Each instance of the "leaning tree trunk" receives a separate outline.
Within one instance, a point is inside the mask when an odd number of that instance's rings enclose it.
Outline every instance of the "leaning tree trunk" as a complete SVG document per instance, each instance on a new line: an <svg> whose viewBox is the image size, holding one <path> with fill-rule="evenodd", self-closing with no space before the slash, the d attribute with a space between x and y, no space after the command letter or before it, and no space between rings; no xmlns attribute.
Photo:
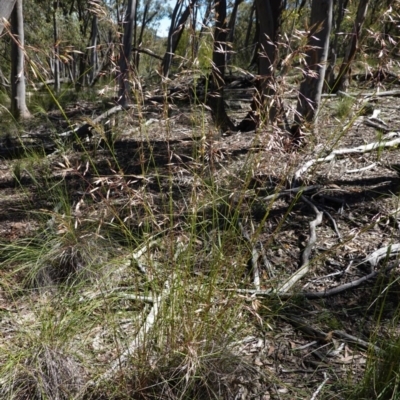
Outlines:
<svg viewBox="0 0 400 400"><path fill-rule="evenodd" d="M212 71L210 77L210 92L207 97L207 105L210 107L213 119L216 126L221 132L231 131L235 130L235 126L227 114L223 97L223 88L225 84L224 75L225 77L226 59L226 41L227 37L226 14L226 0L215 0L215 12L216 18L214 34L214 39L212 65Z"/></svg>
<svg viewBox="0 0 400 400"><path fill-rule="evenodd" d="M285 0L256 0L256 4L259 30L258 33L258 46L260 50L258 56L258 76L256 84L256 95L252 103L252 109L245 118L239 125L238 129L242 131L248 131L256 129L261 120L268 121L274 123L276 122L282 106L280 100L276 95L274 74L278 60L277 41L281 23L281 18L284 7Z"/></svg>
<svg viewBox="0 0 400 400"><path fill-rule="evenodd" d="M332 16L333 0L313 0L312 3L310 24L311 28L308 37L308 46L309 50L306 53L306 70L304 74L304 78L300 86L295 123L293 130L294 138L299 138L301 133L300 128L304 122L315 122L321 97L324 82L327 58L329 46L329 39L332 22Z"/></svg>
<svg viewBox="0 0 400 400"><path fill-rule="evenodd" d="M345 86L348 79L348 74L350 70L351 65L355 57L357 51L359 40L360 35L363 24L367 15L369 0L360 0L358 7L352 35L351 40L347 49L346 54L344 58L340 68L339 73L334 83L332 88L332 92L335 93L341 90L345 89Z"/></svg>
<svg viewBox="0 0 400 400"><path fill-rule="evenodd" d="M11 15L11 32L13 36L11 47L11 107L12 115L16 118L29 118L31 115L26 105L26 92L24 69L24 37L23 14L23 9L22 0L16 0L14 8Z"/></svg>
<svg viewBox="0 0 400 400"><path fill-rule="evenodd" d="M119 63L119 77L118 75L119 86L118 103L124 107L126 107L129 101L129 93L130 89L129 78L129 73L130 59L132 48L132 38L134 22L135 18L136 0L129 0L128 2L124 25L124 32L123 41L120 54Z"/></svg>

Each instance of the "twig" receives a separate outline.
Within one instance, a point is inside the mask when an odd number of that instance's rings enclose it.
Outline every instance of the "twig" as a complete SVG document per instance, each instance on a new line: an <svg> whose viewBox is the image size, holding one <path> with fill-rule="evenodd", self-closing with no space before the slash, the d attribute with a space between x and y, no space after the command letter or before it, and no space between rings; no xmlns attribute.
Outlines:
<svg viewBox="0 0 400 400"><path fill-rule="evenodd" d="M315 203L312 199L308 199L308 201L314 204L314 206L322 210L322 212L326 214L331 221L333 225L335 231L338 237L339 241L340 243L341 241L341 235L338 228L337 224L335 220L332 216L326 209L326 208L320 205Z"/></svg>
<svg viewBox="0 0 400 400"><path fill-rule="evenodd" d="M162 61L163 59L164 58L156 54L150 50L145 48L140 48L132 47L132 50L137 52L145 54L160 60Z"/></svg>
<svg viewBox="0 0 400 400"><path fill-rule="evenodd" d="M307 335L307 337L315 338L318 340L326 341L329 335L322 331L318 330L314 328L308 324L302 319L292 315L281 315L280 317L293 325L297 329ZM352 344L356 344L363 349L367 349L371 347L378 353L383 353L382 349L377 346L370 343L362 340L354 336L339 330L335 330L331 333L336 337L343 340L347 343Z"/></svg>
<svg viewBox="0 0 400 400"><path fill-rule="evenodd" d="M253 283L256 290L260 290L261 285L260 284L260 274L258 266L258 263L259 255L255 247L252 243L249 235L241 223L239 223L239 227L241 231L242 235L246 240L252 247L252 254L251 261L253 277Z"/></svg>
<svg viewBox="0 0 400 400"><path fill-rule="evenodd" d="M318 387L310 399L311 400L315 400L322 389L324 385L325 385L329 378L328 378L326 373L324 371L324 380Z"/></svg>
<svg viewBox="0 0 400 400"><path fill-rule="evenodd" d="M279 293L283 293L287 292L301 279L309 272L310 268L309 258L310 258L311 251L316 241L316 226L322 223L322 219L323 213L318 210L304 195L300 197L307 203L308 203L315 213L317 217L309 223L310 229L310 237L306 247L303 252L302 257L302 263L300 269L293 274L277 291Z"/></svg>
<svg viewBox="0 0 400 400"><path fill-rule="evenodd" d="M306 292L300 293L308 299L326 298L331 296L336 295L347 290L357 287L368 280L375 278L381 271L374 271L369 274L358 279L336 287L326 291L314 292ZM386 273L395 267L395 265L392 265L388 267L382 272Z"/></svg>
<svg viewBox="0 0 400 400"><path fill-rule="evenodd" d="M262 243L260 241L261 253L263 259L264 265L267 270L269 274L270 279L271 278L275 276L275 273L273 269L271 264L266 255L265 249Z"/></svg>
<svg viewBox="0 0 400 400"><path fill-rule="evenodd" d="M297 192L307 193L321 188L321 185L312 185L310 186L301 186L293 188L283 190L280 192L275 193L271 195L264 197L264 201L267 201L275 199L292 194L299 193Z"/></svg>
<svg viewBox="0 0 400 400"><path fill-rule="evenodd" d="M331 221L333 225L335 231L338 237L339 242L342 242L342 238L338 227L336 221L329 212L325 209L323 209L323 213L325 213Z"/></svg>
<svg viewBox="0 0 400 400"><path fill-rule="evenodd" d="M375 351L377 353L384 353L381 348L377 346L358 338L345 332L337 330L332 331L333 335L334 336L347 342L348 343L356 344L360 347L366 350L367 350L372 347Z"/></svg>

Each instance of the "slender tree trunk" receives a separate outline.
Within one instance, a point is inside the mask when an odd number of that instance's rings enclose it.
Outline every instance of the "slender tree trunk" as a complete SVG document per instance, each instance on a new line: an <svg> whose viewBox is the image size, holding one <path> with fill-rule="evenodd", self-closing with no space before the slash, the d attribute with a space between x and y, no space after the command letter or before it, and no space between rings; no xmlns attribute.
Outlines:
<svg viewBox="0 0 400 400"><path fill-rule="evenodd" d="M227 37L226 14L226 0L216 0L215 5L215 10L216 20L214 34L213 59L212 66L212 72L210 78L210 87L211 91L207 97L207 104L211 110L214 122L218 129L223 132L236 129L226 112L223 94L223 87L225 83L224 79L226 66L226 41Z"/></svg>
<svg viewBox="0 0 400 400"><path fill-rule="evenodd" d="M59 0L55 0L53 3L53 29L54 51L54 68L53 72L54 78L54 89L56 93L59 93L60 89L60 69L59 46L58 29L57 22L57 12L59 5Z"/></svg>
<svg viewBox="0 0 400 400"><path fill-rule="evenodd" d="M193 59L197 58L200 43L203 35L209 22L210 17L212 9L212 0L208 0L207 3L207 7L204 14L200 30L198 37L195 38Z"/></svg>
<svg viewBox="0 0 400 400"><path fill-rule="evenodd" d="M178 45L184 29L185 24L190 15L190 11L193 7L197 0L192 0L183 12L180 17L178 22L176 24L176 20L178 16L183 4L183 0L177 0L171 19L171 24L168 36L167 47L162 64L162 73L164 77L168 77L172 61L172 59Z"/></svg>
<svg viewBox="0 0 400 400"><path fill-rule="evenodd" d="M237 16L238 9L239 5L245 0L235 0L231 15L229 21L227 30L228 28L227 42L231 44L230 45L229 51L227 54L227 65L229 66L231 58L232 58L232 51L231 53L232 48L232 44L234 37L236 20Z"/></svg>
<svg viewBox="0 0 400 400"><path fill-rule="evenodd" d="M96 13L94 13L92 19L91 39L90 46L90 85L92 85L94 80L97 75L97 55L98 57L97 49L98 27L98 18Z"/></svg>
<svg viewBox="0 0 400 400"><path fill-rule="evenodd" d="M149 20L147 17L150 5L150 1L147 1L144 8L143 13L142 19L139 36L137 38L137 28L136 17L135 20L134 47L137 48L141 49L140 48L142 44L144 32L147 25L153 19L155 15L151 16ZM134 64L136 73L138 73L139 69L140 61L140 53L139 51L135 51L133 56L134 60Z"/></svg>
<svg viewBox="0 0 400 400"><path fill-rule="evenodd" d="M135 16L136 4L136 0L128 0L127 10L125 16L123 41L120 54L119 61L119 77L118 75L119 86L118 103L124 107L126 107L129 101L130 93L129 75L130 67L130 61L132 49L132 39Z"/></svg>
<svg viewBox="0 0 400 400"><path fill-rule="evenodd" d="M11 100L11 109L12 115L16 118L29 118L31 115L26 105L26 91L24 69L24 37L23 14L23 9L22 0L16 0L14 8L11 15L11 29L13 37L11 52L11 93L12 91Z"/></svg>
<svg viewBox="0 0 400 400"><path fill-rule="evenodd" d="M277 43L281 22L281 18L284 7L284 0L256 0L257 13L259 29L258 46L260 50L258 56L258 76L256 86L257 92L252 104L252 109L245 118L239 125L238 129L242 131L248 131L256 129L261 120L268 121L272 123L276 122L282 108L280 100L275 94L275 71L278 61L278 48Z"/></svg>
<svg viewBox="0 0 400 400"><path fill-rule="evenodd" d="M310 24L311 28L308 37L308 45L309 49L306 53L306 70L303 81L300 86L299 95L295 120L296 124L293 128L293 133L296 138L300 138L300 127L303 122L315 122L320 102L325 75L326 66L329 44L329 39L332 22L332 16L333 0L312 0Z"/></svg>
<svg viewBox="0 0 400 400"><path fill-rule="evenodd" d="M344 58L340 68L339 73L333 85L332 89L333 93L335 93L340 90L343 90L346 83L348 79L348 74L352 63L355 57L358 47L359 39L363 24L367 15L369 0L360 0L358 6L357 13L354 25L352 36Z"/></svg>
<svg viewBox="0 0 400 400"><path fill-rule="evenodd" d="M343 21L346 8L349 0L337 0L337 6L335 7L336 19L332 20L336 22L334 27L335 31L333 43L330 47L328 59L329 59L329 64L326 71L325 78L326 85L323 86L330 91L334 84L335 80L334 67L335 67L338 55L338 40L340 32L341 25Z"/></svg>
<svg viewBox="0 0 400 400"><path fill-rule="evenodd" d="M254 15L256 8L255 1L252 7L249 18L249 20L245 38L244 47L247 49L249 45L250 38L253 22Z"/></svg>

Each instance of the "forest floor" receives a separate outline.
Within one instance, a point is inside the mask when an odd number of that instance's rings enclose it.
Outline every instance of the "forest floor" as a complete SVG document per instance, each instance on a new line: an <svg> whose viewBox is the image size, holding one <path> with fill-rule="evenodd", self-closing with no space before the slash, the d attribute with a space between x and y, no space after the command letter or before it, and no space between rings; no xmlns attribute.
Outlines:
<svg viewBox="0 0 400 400"><path fill-rule="evenodd" d="M362 380L370 359L391 339L397 335L400 297L398 252L400 221L400 153L396 143L386 148L384 143L400 138L400 96L364 96L377 90L360 84L349 91L359 94L354 97L325 97L314 132L307 135L303 147L289 148L286 135L267 126L256 132L221 134L215 130L208 111L201 105L179 100L170 105L148 101L109 118L106 123L93 126L91 139L67 144L58 135L91 120L113 105L102 98L68 104L61 110L52 110L18 126L9 125L1 143L0 178L0 361L16 370L13 381L6 366L0 372L0 381L13 389L3 389L9 398L22 398L40 380L34 372L27 379L23 370L41 368L41 379L54 379L45 367L30 361L29 349L35 349L38 360L46 342L55 359L74 360L74 374L79 373L65 398L78 398L86 384L97 376L117 382L118 390L99 389L103 398L177 398L186 392L186 398L279 399L348 399L348 391ZM163 294L168 285L183 293L169 327L145 346L160 355L147 361L159 377L133 378L127 373L126 348L134 361L140 345L129 347L140 334L144 318L149 325L148 336L157 325L147 319L154 310L154 300L145 305L130 295ZM245 113L249 104L237 88L227 106L238 121ZM285 293L274 293L305 264L310 266L308 273ZM90 283L71 283L70 273L87 269ZM310 243L310 224L320 211L323 221L315 227L316 243ZM336 293L328 291L371 274L370 278ZM177 289L171 281L184 269L184 278ZM56 143L56 148L40 154L42 143ZM230 354L228 364L214 347L219 347ZM306 263L301 260L309 244L313 248ZM188 388L190 379L202 381L198 388ZM79 324L68 318L78 309ZM168 298L163 307L172 307L172 288ZM124 367L109 370L117 359ZM377 143L372 151L359 147ZM370 262L380 248L383 256ZM321 160L336 150L335 158ZM215 354L203 366L205 355ZM63 370L60 363L53 362L54 369ZM109 294L118 292L119 297L111 300ZM213 287L213 294L206 294L209 285ZM179 344L171 345L171 334ZM208 328L196 327L199 320ZM300 185L302 194L292 190ZM292 108L295 100L285 100ZM340 154L337 149L353 149ZM306 162L321 158L311 166ZM52 269L58 256L57 270Z"/></svg>

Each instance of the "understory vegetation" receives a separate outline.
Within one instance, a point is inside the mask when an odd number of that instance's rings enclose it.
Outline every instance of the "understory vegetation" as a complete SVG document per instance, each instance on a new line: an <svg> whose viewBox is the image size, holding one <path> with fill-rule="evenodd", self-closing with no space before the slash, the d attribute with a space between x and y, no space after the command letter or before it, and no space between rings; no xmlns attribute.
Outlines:
<svg viewBox="0 0 400 400"><path fill-rule="evenodd" d="M157 36L155 23L174 12L158 2L138 3L131 50L135 53L122 84L120 46L123 41L125 2L54 2L40 29L27 33L26 65L28 117L13 113L11 88L5 77L0 86L0 398L10 400L37 399L140 399L197 400L210 399L312 399L400 399L399 283L400 99L399 65L396 60L399 2L370 2L371 9L364 18L368 33L359 37L357 56L347 60L347 39L352 36L361 2L333 2L338 25L331 34L340 61L315 64L332 67L335 76L345 64L346 82L325 75L318 103L303 98L301 84L318 75L309 64L310 40L322 30L308 25L313 2L282 2L280 33L267 42L277 50L267 74L256 71L269 49L257 49L261 26L256 11L257 2L235 2L224 9L238 26L234 37L217 39L234 27L217 27L221 3L197 5L178 1L168 40ZM43 2L26 1L26 23L32 28L43 15ZM91 76L89 60L97 39L103 40L96 64L99 76ZM56 60L63 62L60 86L54 86ZM170 39L182 34L176 48L161 55ZM8 55L14 36L8 32L1 51ZM98 21L98 38L88 33L90 20ZM178 23L185 7L192 13L188 21ZM64 39L54 44L51 29L58 22L57 36ZM225 57L224 66L218 65L218 42ZM0 58L0 68L9 76L8 63ZM75 70L84 54L85 73ZM49 58L45 50L52 43L54 54ZM162 72L172 54L168 71ZM307 106L315 115L308 119Z"/></svg>

